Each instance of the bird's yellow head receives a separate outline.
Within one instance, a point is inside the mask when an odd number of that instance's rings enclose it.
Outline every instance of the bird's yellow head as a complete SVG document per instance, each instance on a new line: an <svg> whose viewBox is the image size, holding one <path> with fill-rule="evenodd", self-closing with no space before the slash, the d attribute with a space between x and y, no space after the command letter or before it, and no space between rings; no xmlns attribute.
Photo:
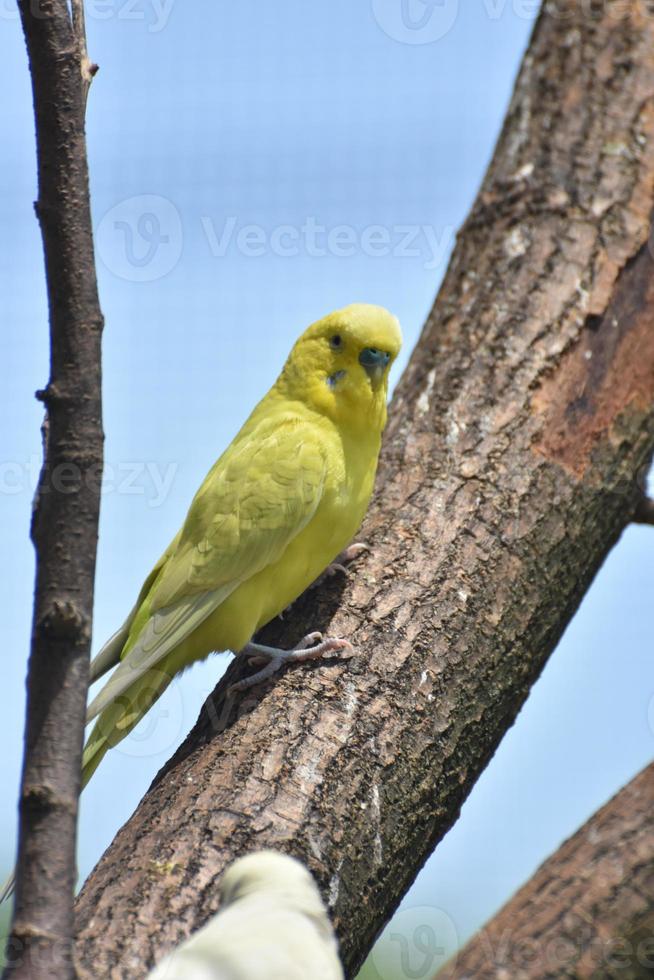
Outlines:
<svg viewBox="0 0 654 980"><path fill-rule="evenodd" d="M301 335L292 350L277 384L286 397L301 399L337 422L347 422L381 430L385 426L389 370L401 348L402 336L398 319L381 306L357 303L336 311L313 324Z"/></svg>

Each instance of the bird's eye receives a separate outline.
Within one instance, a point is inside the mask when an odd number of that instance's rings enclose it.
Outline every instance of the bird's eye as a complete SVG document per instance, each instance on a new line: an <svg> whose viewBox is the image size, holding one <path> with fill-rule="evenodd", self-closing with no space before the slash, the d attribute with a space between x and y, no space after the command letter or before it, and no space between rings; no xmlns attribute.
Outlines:
<svg viewBox="0 0 654 980"><path fill-rule="evenodd" d="M343 344L342 338L340 334L334 334L330 339L330 345L332 349L338 349L342 348Z"/></svg>

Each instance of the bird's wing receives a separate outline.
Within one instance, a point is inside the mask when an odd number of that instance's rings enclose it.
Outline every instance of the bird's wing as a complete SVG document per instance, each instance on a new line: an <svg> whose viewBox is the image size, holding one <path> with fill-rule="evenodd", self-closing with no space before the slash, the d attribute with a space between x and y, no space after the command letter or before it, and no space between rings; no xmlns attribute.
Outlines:
<svg viewBox="0 0 654 980"><path fill-rule="evenodd" d="M233 445L211 470L194 499L181 532L178 546L152 593L152 609L161 609L181 598L245 580L280 557L290 541L311 520L320 499L326 474L326 455L320 433L315 426L291 414L276 420L265 420L243 440Z"/></svg>
<svg viewBox="0 0 654 980"><path fill-rule="evenodd" d="M280 558L290 541L309 523L319 505L325 480L327 464L318 433L313 426L293 418L274 425L262 425L250 433L248 439L231 447L209 474L193 502L179 540L149 598L151 615L132 647L128 650L110 679L88 708L88 722L185 639L244 581Z"/></svg>

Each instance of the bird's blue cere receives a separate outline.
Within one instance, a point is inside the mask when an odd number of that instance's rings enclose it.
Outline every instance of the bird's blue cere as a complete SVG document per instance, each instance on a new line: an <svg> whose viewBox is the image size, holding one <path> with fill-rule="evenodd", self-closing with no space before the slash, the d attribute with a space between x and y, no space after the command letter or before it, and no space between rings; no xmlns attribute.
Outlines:
<svg viewBox="0 0 654 980"><path fill-rule="evenodd" d="M362 350L359 356L359 361L366 371L372 377L379 377L383 372L390 360L390 353L375 348L369 347Z"/></svg>

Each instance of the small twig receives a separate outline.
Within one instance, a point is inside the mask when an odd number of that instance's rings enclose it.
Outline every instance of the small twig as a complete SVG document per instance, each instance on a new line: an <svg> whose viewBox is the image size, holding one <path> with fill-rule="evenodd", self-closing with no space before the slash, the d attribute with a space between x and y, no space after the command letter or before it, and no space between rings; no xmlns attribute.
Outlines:
<svg viewBox="0 0 654 980"><path fill-rule="evenodd" d="M654 525L654 499L643 493L637 505L632 519L633 523Z"/></svg>
<svg viewBox="0 0 654 980"><path fill-rule="evenodd" d="M98 65L89 59L88 54L86 35L84 5L83 0L71 0L73 32L77 40L80 57L80 67L83 89L85 107L89 89L93 78L99 69Z"/></svg>

